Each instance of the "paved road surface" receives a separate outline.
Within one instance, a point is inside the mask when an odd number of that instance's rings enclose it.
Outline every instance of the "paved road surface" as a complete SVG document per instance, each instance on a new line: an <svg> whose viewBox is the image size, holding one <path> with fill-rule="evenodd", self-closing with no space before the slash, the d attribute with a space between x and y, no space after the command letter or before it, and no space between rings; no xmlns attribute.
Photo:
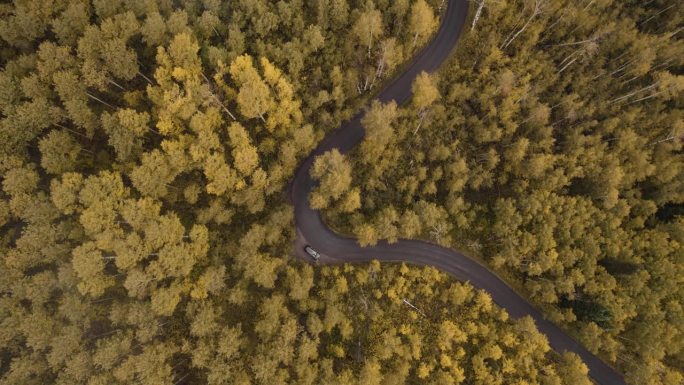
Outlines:
<svg viewBox="0 0 684 385"><path fill-rule="evenodd" d="M361 248L354 239L340 236L332 232L322 221L319 212L309 208L307 197L314 184L308 174L314 157L336 147L345 154L363 139L364 133L360 123L362 113L359 114L326 137L299 168L291 185L290 198L294 205L297 234L294 253L303 258L308 258L303 249L307 243L322 254L321 263L328 264L351 262L366 262L374 259L391 262L405 262L417 265L432 266L450 274L460 280L468 281L475 287L486 290L497 304L507 310L511 317L516 318L528 315L534 319L539 330L546 335L552 348L559 352L572 351L578 354L590 369L590 375L599 385L625 385L622 376L592 354L557 327L543 318L539 311L512 290L498 277L479 263L457 251L420 241L402 240L390 245L383 241L374 247ZM465 23L469 2L465 0L450 0L439 30L432 42L420 53L403 73L384 89L378 98L384 103L394 99L399 105L409 100L412 81L422 71L433 72L440 66L454 48Z"/></svg>

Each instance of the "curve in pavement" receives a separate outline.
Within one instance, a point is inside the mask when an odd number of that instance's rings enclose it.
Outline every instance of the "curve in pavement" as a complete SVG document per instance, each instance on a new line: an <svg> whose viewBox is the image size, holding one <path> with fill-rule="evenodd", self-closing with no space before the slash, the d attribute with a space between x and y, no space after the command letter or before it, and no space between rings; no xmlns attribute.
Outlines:
<svg viewBox="0 0 684 385"><path fill-rule="evenodd" d="M348 152L363 139L364 132L360 122L363 112L361 112L327 136L299 167L290 187L290 199L294 205L297 234L295 253L302 258L309 258L303 249L306 244L310 245L322 254L320 262L326 264L353 262L367 262L374 259L390 262L405 262L417 265L432 266L489 293L496 304L506 309L512 318L519 318L528 315L533 318L540 332L546 335L551 347L558 352L571 351L579 355L588 367L590 376L600 385L626 385L621 375L549 321L545 320L541 313L515 292L501 279L485 267L462 253L422 241L402 239L395 243L379 242L376 246L363 248L359 246L355 239L338 235L329 229L322 220L319 212L309 207L308 196L315 183L308 173L315 157L335 147L343 153ZM445 61L455 46L466 21L469 0L450 0L437 33L431 42L413 60L408 68L379 94L378 99L384 103L394 100L401 105L410 98L412 81L422 71L433 72Z"/></svg>

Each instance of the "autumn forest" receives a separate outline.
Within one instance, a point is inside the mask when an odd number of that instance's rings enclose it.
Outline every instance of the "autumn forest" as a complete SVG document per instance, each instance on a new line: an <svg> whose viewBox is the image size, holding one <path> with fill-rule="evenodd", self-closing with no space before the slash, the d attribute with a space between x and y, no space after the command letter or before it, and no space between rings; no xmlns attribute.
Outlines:
<svg viewBox="0 0 684 385"><path fill-rule="evenodd" d="M361 111L365 138L348 154L333 150L315 158L310 174L318 185L306 198L336 232L355 237L362 247L414 238L459 250L490 268L553 322L620 373L630 385L683 385L684 379L684 43L681 38L684 9L676 0L473 0L457 48L437 72L417 75L408 103L380 102L373 98L432 40L449 0L14 0L0 5L0 385L30 384L402 385L591 385L588 369L575 353L556 353L529 317L513 319L484 291L430 267L384 262L326 265L293 256L296 233L288 186L300 164L326 135Z"/></svg>

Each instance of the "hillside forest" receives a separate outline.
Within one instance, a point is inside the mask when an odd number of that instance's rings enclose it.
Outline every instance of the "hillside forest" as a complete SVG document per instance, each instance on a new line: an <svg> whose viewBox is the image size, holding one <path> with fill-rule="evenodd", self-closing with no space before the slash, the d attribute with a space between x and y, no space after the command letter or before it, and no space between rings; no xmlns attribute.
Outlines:
<svg viewBox="0 0 684 385"><path fill-rule="evenodd" d="M629 384L682 385L684 371L684 142L683 9L677 1L571 1L557 0L501 1L475 0L468 26L453 58L434 75L423 74L413 84L413 98L407 105L372 103L362 122L367 135L361 145L346 156L330 152L321 156L316 162L354 170L347 184L336 186L340 198L330 195L326 171L311 174L322 183L310 196L311 205L324 209L328 223L339 230L357 235L360 245L372 245L382 239L393 242L400 238L421 238L463 250L486 263L592 351L621 371ZM353 206L343 197L351 191L362 199Z"/></svg>
<svg viewBox="0 0 684 385"><path fill-rule="evenodd" d="M510 379L517 384L588 385L586 366L574 355L555 355L530 319L511 320L487 295L432 269L396 265L314 266L290 258L294 232L293 215L284 190L296 167L322 137L352 115L392 74L428 41L438 24L444 0L191 1L150 0L18 0L0 5L0 384L152 384L265 384L502 384Z"/></svg>

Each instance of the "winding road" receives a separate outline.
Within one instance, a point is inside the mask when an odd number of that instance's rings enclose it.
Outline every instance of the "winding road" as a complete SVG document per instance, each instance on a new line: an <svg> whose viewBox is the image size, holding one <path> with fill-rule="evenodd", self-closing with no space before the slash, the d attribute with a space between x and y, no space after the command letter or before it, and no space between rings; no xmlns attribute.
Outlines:
<svg viewBox="0 0 684 385"><path fill-rule="evenodd" d="M320 262L326 264L353 262L367 262L374 259L390 262L404 262L416 265L432 266L489 293L496 304L506 309L512 319L529 315L533 318L539 330L547 337L551 347L558 352L571 351L579 355L588 367L593 380L600 385L626 385L621 375L552 323L544 319L541 313L515 292L501 279L481 264L460 252L421 241L402 239L392 245L382 241L373 247L360 247L355 239L341 236L330 230L323 222L319 212L311 209L308 203L308 195L315 183L308 174L314 157L334 148L345 154L363 139L364 132L360 122L363 112L359 112L355 117L327 136L300 166L290 187L290 199L294 205L297 234L294 253L301 258L310 259L303 249L306 244L310 245L322 254ZM413 79L422 71L433 72L446 60L455 46L466 21L469 0L450 0L437 33L431 42L416 56L407 69L381 92L377 99L383 102L395 101L401 105L410 98Z"/></svg>

